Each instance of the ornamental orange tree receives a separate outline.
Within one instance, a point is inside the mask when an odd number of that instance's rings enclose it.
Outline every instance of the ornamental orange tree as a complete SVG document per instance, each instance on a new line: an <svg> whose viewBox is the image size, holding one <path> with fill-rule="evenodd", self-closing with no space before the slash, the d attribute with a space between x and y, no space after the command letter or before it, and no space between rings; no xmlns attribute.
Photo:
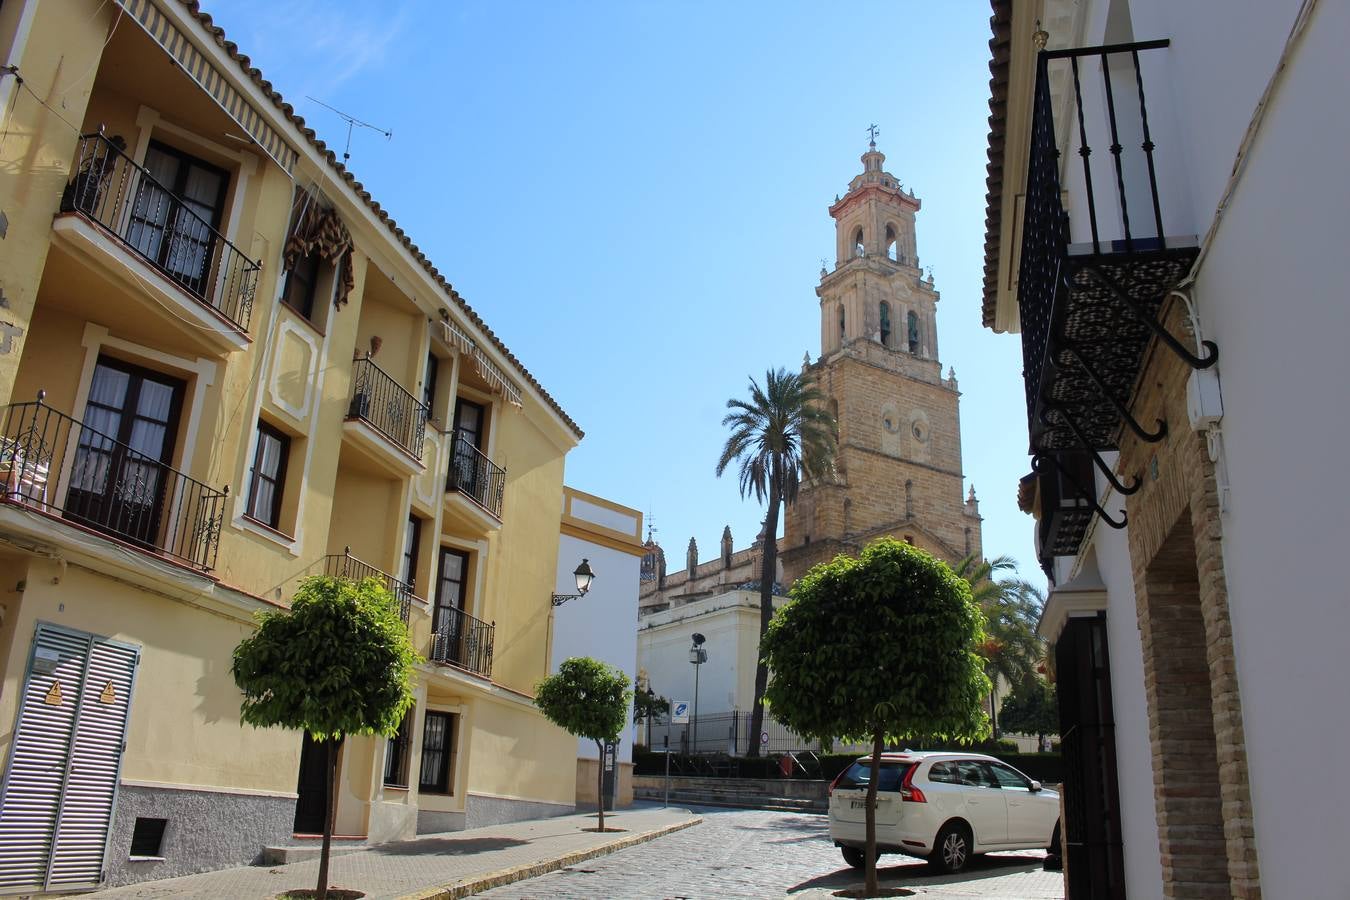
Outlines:
<svg viewBox="0 0 1350 900"><path fill-rule="evenodd" d="M414 651L396 599L377 579L369 578L359 583L318 575L302 581L288 609L260 613L256 632L243 640L234 651L231 672L244 696L240 719L253 726L303 729L316 741L327 745L326 776L327 803L316 895L321 900L327 896L329 860L335 813L334 798L338 750L347 735L380 735L393 738L413 700L413 670L420 659Z"/></svg>
<svg viewBox="0 0 1350 900"><path fill-rule="evenodd" d="M981 703L990 686L977 650L984 639L982 611L972 602L969 586L944 563L917 548L888 538L867 545L858 558L841 556L812 568L791 590L790 601L778 610L761 642L761 656L773 675L765 696L775 717L800 735L819 738L823 742L870 742L872 753L866 810L865 894L876 894L876 800L881 755L886 744L921 736L950 740L976 740L988 735L988 720Z"/></svg>

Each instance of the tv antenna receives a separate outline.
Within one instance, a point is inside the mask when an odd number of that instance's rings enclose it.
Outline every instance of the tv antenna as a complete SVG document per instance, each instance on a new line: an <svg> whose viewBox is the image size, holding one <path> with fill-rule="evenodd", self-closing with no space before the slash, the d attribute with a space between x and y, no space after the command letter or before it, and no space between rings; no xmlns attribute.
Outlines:
<svg viewBox="0 0 1350 900"><path fill-rule="evenodd" d="M356 118L314 97L307 95L307 99L335 113L346 122L348 127L346 143L343 155L344 166L350 158L350 151L353 129L359 127L371 130L381 134L388 140L392 139L392 131L380 127Z"/></svg>

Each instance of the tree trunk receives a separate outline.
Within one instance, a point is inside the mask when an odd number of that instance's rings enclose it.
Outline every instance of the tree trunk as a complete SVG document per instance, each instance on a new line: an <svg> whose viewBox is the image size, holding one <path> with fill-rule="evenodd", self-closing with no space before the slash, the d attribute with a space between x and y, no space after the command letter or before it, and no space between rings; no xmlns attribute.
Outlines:
<svg viewBox="0 0 1350 900"><path fill-rule="evenodd" d="M781 493L776 465L771 477L768 508L765 520L760 583L760 639L757 643L757 663L751 723L747 756L760 757L760 738L763 728L764 713L763 702L765 690L767 686L768 670L758 649L759 644L767 630L773 614L773 589L776 571L776 534Z"/></svg>
<svg viewBox="0 0 1350 900"><path fill-rule="evenodd" d="M881 757L883 750L883 732L879 729L874 732L871 768L865 812L866 832L864 893L868 896L875 896L878 892L876 836L876 811Z"/></svg>
<svg viewBox="0 0 1350 900"><path fill-rule="evenodd" d="M328 885L328 878L331 844L335 820L335 787L338 752L342 737L335 737L327 741L327 768L326 789L327 803L316 891L318 900L326 900Z"/></svg>
<svg viewBox="0 0 1350 900"><path fill-rule="evenodd" d="M597 782L598 826L599 832L603 834L605 829L604 822L604 800L603 791L605 756L605 747L604 742L597 740L597 745L599 749L599 758Z"/></svg>
<svg viewBox="0 0 1350 900"><path fill-rule="evenodd" d="M999 734L996 705L996 681L991 680L990 705L991 737L995 740L999 739Z"/></svg>

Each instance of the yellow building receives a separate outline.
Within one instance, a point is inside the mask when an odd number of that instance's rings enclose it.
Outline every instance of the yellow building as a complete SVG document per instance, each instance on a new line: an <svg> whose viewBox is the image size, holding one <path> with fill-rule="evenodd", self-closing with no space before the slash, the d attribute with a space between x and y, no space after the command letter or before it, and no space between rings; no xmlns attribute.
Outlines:
<svg viewBox="0 0 1350 900"><path fill-rule="evenodd" d="M242 727L230 656L257 611L284 605L304 575L379 576L402 598L421 666L415 705L398 740L349 739L341 756L337 832L376 841L573 810L577 743L537 714L530 692L547 670L565 455L582 437L575 424L196 4L167 0L29 0L0 6L0 396L0 749L5 765L0 808L0 894L120 883L254 861L262 849L319 829L325 805L307 743L298 732Z"/></svg>

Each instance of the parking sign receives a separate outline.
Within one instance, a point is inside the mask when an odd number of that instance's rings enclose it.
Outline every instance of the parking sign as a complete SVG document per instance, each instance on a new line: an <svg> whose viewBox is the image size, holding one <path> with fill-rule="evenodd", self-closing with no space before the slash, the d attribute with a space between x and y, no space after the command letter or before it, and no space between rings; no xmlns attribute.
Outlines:
<svg viewBox="0 0 1350 900"><path fill-rule="evenodd" d="M690 705L689 701L671 701L671 724L689 724L689 713Z"/></svg>

